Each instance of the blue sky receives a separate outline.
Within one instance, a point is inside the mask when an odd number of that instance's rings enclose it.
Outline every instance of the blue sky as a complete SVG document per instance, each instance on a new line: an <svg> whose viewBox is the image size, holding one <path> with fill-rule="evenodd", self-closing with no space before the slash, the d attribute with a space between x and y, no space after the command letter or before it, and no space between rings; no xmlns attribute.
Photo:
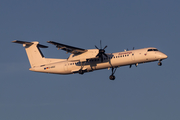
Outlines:
<svg viewBox="0 0 180 120"><path fill-rule="evenodd" d="M5 120L47 120L51 119L56 120L97 120L101 119L106 120L112 119L117 120L121 119L126 120L157 120L161 119L166 120L175 120L180 119L179 110L180 112L180 97L179 92L180 90L179 61L180 27L180 10L179 6L180 2L177 0L122 0L94 0L88 1L74 0L55 0L51 1L45 0L33 0L29 1L23 0L0 0L0 38L1 42L0 47L1 64L0 77L0 119ZM20 45L10 42L14 40L33 41L38 41L42 44L50 46L48 49L41 49L46 58L66 58L70 55L57 49L52 45L45 42L50 40L86 49L95 48L94 45L99 46L99 41L102 40L102 46L109 45L106 49L107 53L122 51L126 49L150 47L155 47L169 56L167 60L162 61L163 65L159 67L156 62L151 63L141 64L138 67L132 66L131 70L128 66L118 68L115 74L117 79L114 81L109 81L110 70L102 70L81 75L77 74L73 75L57 75L41 73L37 73L29 71L30 66L24 48Z"/></svg>

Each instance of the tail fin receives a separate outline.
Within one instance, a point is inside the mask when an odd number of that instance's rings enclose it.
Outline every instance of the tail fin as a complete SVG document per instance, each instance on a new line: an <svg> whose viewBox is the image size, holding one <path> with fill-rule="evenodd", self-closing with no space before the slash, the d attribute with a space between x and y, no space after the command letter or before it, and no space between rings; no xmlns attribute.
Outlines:
<svg viewBox="0 0 180 120"><path fill-rule="evenodd" d="M36 66L39 66L45 63L46 62L42 53L40 49L38 48L48 48L48 46L45 46L38 43L40 42L27 42L15 40L16 41L11 41L14 43L16 43L23 44L23 45L25 48L30 64L32 68Z"/></svg>

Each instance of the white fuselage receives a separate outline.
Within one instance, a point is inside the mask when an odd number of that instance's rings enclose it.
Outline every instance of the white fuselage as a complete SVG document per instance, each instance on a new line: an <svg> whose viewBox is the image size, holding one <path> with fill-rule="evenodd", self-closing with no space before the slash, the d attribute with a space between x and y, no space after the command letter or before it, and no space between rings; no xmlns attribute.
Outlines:
<svg viewBox="0 0 180 120"><path fill-rule="evenodd" d="M42 65L39 67L30 68L31 71L41 72L59 74L69 74L78 73L79 70L83 70L86 72L88 72L101 69L112 68L129 65L143 63L155 61L160 61L167 58L167 57L168 56L154 48L145 48L141 49L133 50L107 54L109 58L104 57L102 63L100 58L89 59L83 62L77 61L71 61L67 59L62 60L59 62L58 62L47 64ZM158 51L151 51L151 49L157 50Z"/></svg>

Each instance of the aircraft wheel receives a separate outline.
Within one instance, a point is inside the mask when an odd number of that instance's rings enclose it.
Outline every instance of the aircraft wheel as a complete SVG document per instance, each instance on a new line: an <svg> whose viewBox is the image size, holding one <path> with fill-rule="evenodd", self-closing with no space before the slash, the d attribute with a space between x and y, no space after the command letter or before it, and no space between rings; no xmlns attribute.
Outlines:
<svg viewBox="0 0 180 120"><path fill-rule="evenodd" d="M115 80L115 76L114 75L110 75L109 78L111 80Z"/></svg>
<svg viewBox="0 0 180 120"><path fill-rule="evenodd" d="M157 63L159 64L157 65L162 66L162 63L160 62Z"/></svg>
<svg viewBox="0 0 180 120"><path fill-rule="evenodd" d="M83 70L79 70L79 74L84 74L84 71Z"/></svg>

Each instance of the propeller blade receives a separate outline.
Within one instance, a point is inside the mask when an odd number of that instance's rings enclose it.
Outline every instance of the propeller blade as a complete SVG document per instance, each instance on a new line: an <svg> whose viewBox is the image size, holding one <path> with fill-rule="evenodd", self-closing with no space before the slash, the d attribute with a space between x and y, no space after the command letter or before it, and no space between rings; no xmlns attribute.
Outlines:
<svg viewBox="0 0 180 120"><path fill-rule="evenodd" d="M94 46L98 49L99 49L96 45Z"/></svg>
<svg viewBox="0 0 180 120"><path fill-rule="evenodd" d="M99 56L100 58L100 53L99 53L95 56L98 57Z"/></svg>
<svg viewBox="0 0 180 120"><path fill-rule="evenodd" d="M104 48L105 50L107 48L107 44Z"/></svg>

